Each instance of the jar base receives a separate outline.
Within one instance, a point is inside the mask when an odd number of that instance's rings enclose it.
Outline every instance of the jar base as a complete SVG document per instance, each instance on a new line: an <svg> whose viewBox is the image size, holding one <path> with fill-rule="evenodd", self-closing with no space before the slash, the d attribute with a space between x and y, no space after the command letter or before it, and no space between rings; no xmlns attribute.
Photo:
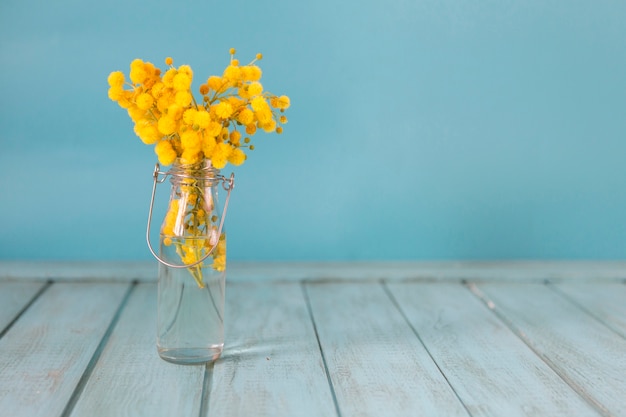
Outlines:
<svg viewBox="0 0 626 417"><path fill-rule="evenodd" d="M158 347L159 356L166 361L176 364L185 365L193 365L213 362L219 358L223 349L223 345L216 345L206 348L164 348Z"/></svg>

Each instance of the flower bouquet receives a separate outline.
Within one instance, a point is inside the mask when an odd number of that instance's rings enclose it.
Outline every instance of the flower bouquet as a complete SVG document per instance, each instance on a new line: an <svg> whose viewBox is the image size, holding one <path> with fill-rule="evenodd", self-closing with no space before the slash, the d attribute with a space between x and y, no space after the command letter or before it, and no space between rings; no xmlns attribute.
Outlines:
<svg viewBox="0 0 626 417"><path fill-rule="evenodd" d="M229 63L221 76L211 76L199 86L200 100L196 99L192 93L193 72L189 65L174 67L172 58L166 58L165 63L168 67L164 73L152 64L139 59L131 62L128 82L121 71L113 71L108 78L109 88L108 97L127 110L134 124L134 132L146 145L153 145L160 164L164 166L178 164L185 178L182 185L186 199L172 199L161 231L164 245L176 244L182 263L191 265L201 258L201 250L208 241L210 248L215 242L216 216L207 216L212 204L207 205L195 179L208 167L219 170L229 163L236 166L244 163L247 158L246 151L254 150L251 138L260 130L281 134L287 119L283 112L291 105L288 96L277 96L265 91L260 81L262 72L256 63L263 58L259 53L248 65L241 65L235 57L235 50L231 49ZM213 267L218 270L225 268L225 249L218 244L213 256ZM198 285L203 286L200 268L188 268ZM185 214L185 222L176 224L182 210ZM186 235L197 239L180 239L183 230ZM200 239L201 236L209 237L209 241Z"/></svg>

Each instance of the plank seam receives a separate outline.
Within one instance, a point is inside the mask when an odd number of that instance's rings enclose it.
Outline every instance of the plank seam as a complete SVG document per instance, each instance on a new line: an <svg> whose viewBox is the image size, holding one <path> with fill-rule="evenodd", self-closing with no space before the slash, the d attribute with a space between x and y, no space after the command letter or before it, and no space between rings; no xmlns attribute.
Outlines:
<svg viewBox="0 0 626 417"><path fill-rule="evenodd" d="M395 297L389 288L385 280L381 280L380 284L389 299L400 314L413 333L425 350L452 391L469 416L472 416L472 414L457 392L428 348L419 334L417 330L413 325Z"/></svg>
<svg viewBox="0 0 626 417"><path fill-rule="evenodd" d="M200 407L199 412L199 417L209 416L209 408L210 392L212 388L213 377L213 373L215 362L210 362L205 367L201 399Z"/></svg>
<svg viewBox="0 0 626 417"><path fill-rule="evenodd" d="M31 298L5 327L5 328L0 331L0 340L5 335L20 318L34 303L53 283L53 280L48 280Z"/></svg>
<svg viewBox="0 0 626 417"><path fill-rule="evenodd" d="M578 395L598 412L605 417L611 417L614 415L594 398L586 393L583 388L569 378L566 373L561 370L558 365L540 351L525 334L525 333L516 326L497 307L495 302L484 293L473 283L467 282L466 286L471 293L475 296L514 334L561 379Z"/></svg>
<svg viewBox="0 0 626 417"><path fill-rule="evenodd" d="M308 313L312 324L316 339L321 356L327 380L333 401L337 417L341 417L341 413L337 399L334 387L325 356L324 351L322 347L316 323L314 317L310 300L306 287L306 283L303 281L301 281L301 287L307 308Z"/></svg>
<svg viewBox="0 0 626 417"><path fill-rule="evenodd" d="M586 314L598 322L606 328L620 337L626 340L626 336L617 329L613 328L612 326L576 300L564 292L559 288L550 283L546 283L547 287L549 288L564 299L572 304L578 308Z"/></svg>
<svg viewBox="0 0 626 417"><path fill-rule="evenodd" d="M100 358L104 349L108 342L112 333L118 322L122 312L126 306L131 294L137 285L138 281L133 281L127 290L104 334L92 356L69 400L60 416L63 417L67 417L71 414L94 370L96 365Z"/></svg>

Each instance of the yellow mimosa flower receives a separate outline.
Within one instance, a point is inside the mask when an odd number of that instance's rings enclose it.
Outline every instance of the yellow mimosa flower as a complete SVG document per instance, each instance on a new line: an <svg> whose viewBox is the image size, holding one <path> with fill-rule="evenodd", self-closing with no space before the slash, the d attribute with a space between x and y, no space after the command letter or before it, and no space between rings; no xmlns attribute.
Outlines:
<svg viewBox="0 0 626 417"><path fill-rule="evenodd" d="M201 149L201 139L197 132L193 130L188 130L180 135L181 140L181 144L183 148L183 150L187 150L197 152Z"/></svg>
<svg viewBox="0 0 626 417"><path fill-rule="evenodd" d="M175 103L181 107L186 107L190 105L193 99L191 94L186 90L177 91L177 92L175 96Z"/></svg>
<svg viewBox="0 0 626 417"><path fill-rule="evenodd" d="M182 73L179 68L179 72L174 76L173 81L173 87L174 89L179 91L184 90L188 90L190 87L192 82L192 78L187 73L183 72Z"/></svg>
<svg viewBox="0 0 626 417"><path fill-rule="evenodd" d="M138 108L144 110L148 110L154 103L154 99L151 95L146 93L143 93L138 96L136 100L136 104Z"/></svg>
<svg viewBox="0 0 626 417"><path fill-rule="evenodd" d="M230 103L223 101L222 101L215 106L215 112L217 116L223 119L227 119L232 115L233 111L232 105Z"/></svg>
<svg viewBox="0 0 626 417"><path fill-rule="evenodd" d="M245 66L241 67L241 71L243 80L246 81L257 81L261 79L262 73L261 69L257 66L253 65L247 65L249 66Z"/></svg>
<svg viewBox="0 0 626 417"><path fill-rule="evenodd" d="M246 159L246 157L245 153L239 148L235 148L229 156L228 158L228 162L232 163L233 165L238 166L244 163Z"/></svg>
<svg viewBox="0 0 626 417"><path fill-rule="evenodd" d="M240 142L241 134L240 132L235 130L236 131L232 131L229 136L229 142L233 145L239 145Z"/></svg>
<svg viewBox="0 0 626 417"><path fill-rule="evenodd" d="M246 133L250 135L252 135L256 133L256 129L257 129L255 124L251 123L246 126Z"/></svg>
<svg viewBox="0 0 626 417"><path fill-rule="evenodd" d="M164 116L158 120L158 130L164 135L169 135L173 133L176 129L177 124L175 120L171 117L167 116Z"/></svg>
<svg viewBox="0 0 626 417"><path fill-rule="evenodd" d="M191 108L186 110L183 113L183 122L188 125L193 125L194 123L195 115L199 111L193 108Z"/></svg>
<svg viewBox="0 0 626 417"><path fill-rule="evenodd" d="M224 84L224 80L221 77L217 76L212 76L208 78L207 83L208 87L212 90L218 92L222 89Z"/></svg>
<svg viewBox="0 0 626 417"><path fill-rule="evenodd" d="M165 166L172 164L177 158L177 154L168 140L160 140L155 146L154 150L158 158L160 163Z"/></svg>
<svg viewBox="0 0 626 417"><path fill-rule="evenodd" d="M231 81L238 81L242 79L242 72L240 67L232 65L229 65L225 70L223 74L223 78L224 78Z"/></svg>
<svg viewBox="0 0 626 417"><path fill-rule="evenodd" d="M211 122L210 114L204 109L200 109L202 110L197 111L194 116L194 123L198 125L199 127L203 129L207 129L209 126Z"/></svg>
<svg viewBox="0 0 626 417"><path fill-rule="evenodd" d="M237 121L244 125L248 125L254 121L254 113L250 110L251 109L245 108L241 110L237 116Z"/></svg>
<svg viewBox="0 0 626 417"><path fill-rule="evenodd" d="M131 80L134 84L142 84L148 75L144 68L144 63L141 59L136 59L131 62L131 68L129 76Z"/></svg>
<svg viewBox="0 0 626 417"><path fill-rule="evenodd" d="M113 71L115 72L111 72L107 79L108 83L110 87L118 87L121 89L125 81L125 77L123 73L120 71Z"/></svg>
<svg viewBox="0 0 626 417"><path fill-rule="evenodd" d="M202 144L202 150L205 156L205 158L210 159L212 155L217 142L216 141L215 137L206 135L204 136L203 136L201 140Z"/></svg>
<svg viewBox="0 0 626 417"><path fill-rule="evenodd" d="M120 85L120 87L116 86L113 86L108 89L108 96L111 100L115 101L119 101L125 97L125 92L122 88Z"/></svg>
<svg viewBox="0 0 626 417"><path fill-rule="evenodd" d="M273 107L276 107L280 109L286 109L290 107L290 100L288 96L283 95L283 96L278 97L277 101L277 105Z"/></svg>
<svg viewBox="0 0 626 417"><path fill-rule="evenodd" d="M263 92L263 88L262 84L256 81L249 83L248 90L248 92L252 98L259 95Z"/></svg>

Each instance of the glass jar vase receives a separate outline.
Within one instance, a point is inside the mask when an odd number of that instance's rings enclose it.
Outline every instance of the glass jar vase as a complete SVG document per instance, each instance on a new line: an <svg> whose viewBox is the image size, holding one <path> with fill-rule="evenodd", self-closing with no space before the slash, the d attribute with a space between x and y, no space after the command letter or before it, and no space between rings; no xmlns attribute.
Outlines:
<svg viewBox="0 0 626 417"><path fill-rule="evenodd" d="M224 313L226 266L226 234L223 226L231 191L234 185L233 174L228 180L207 162L186 165L176 162L168 172L161 172L158 163L155 168L153 190L148 222L147 239L149 248L159 262L158 278L157 325L157 347L160 357L167 361L180 364L194 364L212 362L220 356L224 342ZM150 227L156 186L170 176L171 188L168 208L160 230L159 254L155 252L150 242ZM227 191L223 215L218 205L218 195L220 186Z"/></svg>

